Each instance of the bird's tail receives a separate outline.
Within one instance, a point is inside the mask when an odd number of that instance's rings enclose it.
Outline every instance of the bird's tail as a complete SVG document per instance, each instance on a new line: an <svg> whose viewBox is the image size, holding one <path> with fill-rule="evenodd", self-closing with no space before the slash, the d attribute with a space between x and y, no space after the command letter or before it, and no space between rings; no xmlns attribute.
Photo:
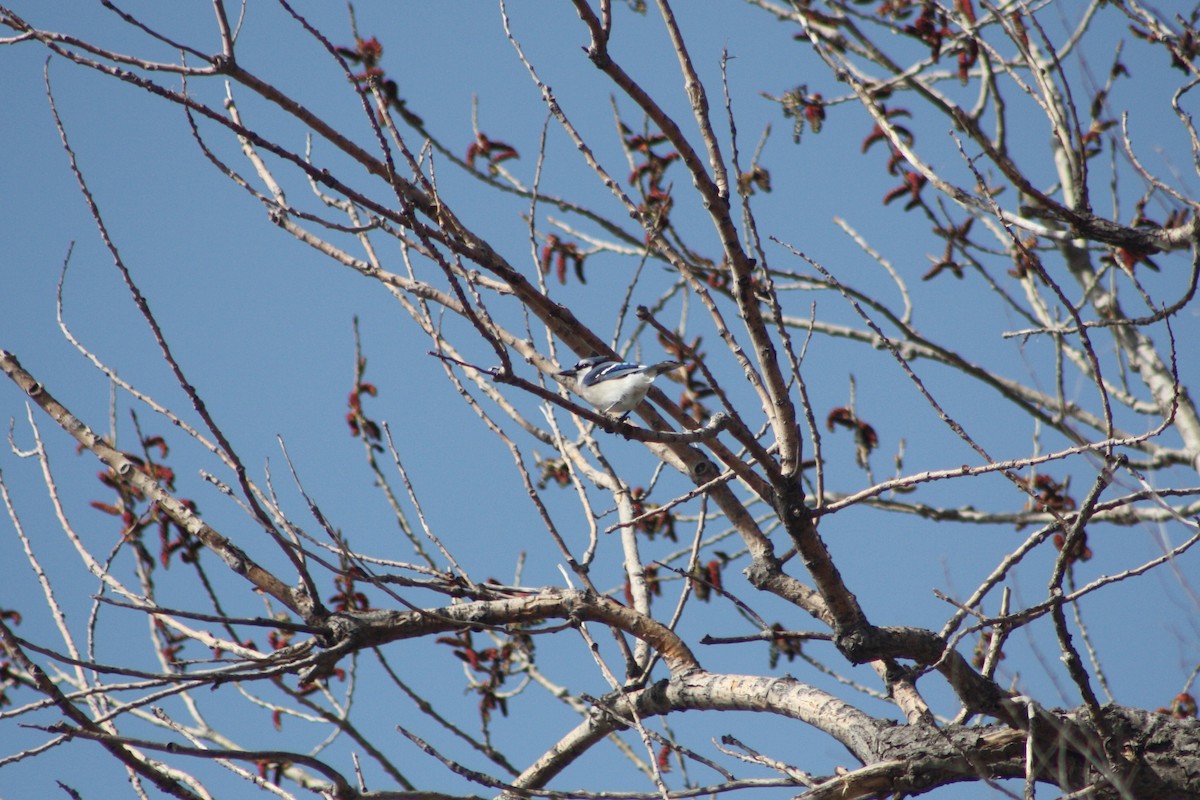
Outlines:
<svg viewBox="0 0 1200 800"><path fill-rule="evenodd" d="M651 366L645 371L649 374L654 377L673 370L680 368L684 366L683 362L673 361L662 361Z"/></svg>

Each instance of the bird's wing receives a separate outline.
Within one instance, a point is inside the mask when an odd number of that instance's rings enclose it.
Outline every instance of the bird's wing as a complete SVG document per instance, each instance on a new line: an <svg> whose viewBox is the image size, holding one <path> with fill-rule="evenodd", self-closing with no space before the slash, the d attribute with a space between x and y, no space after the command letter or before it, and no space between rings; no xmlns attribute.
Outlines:
<svg viewBox="0 0 1200 800"><path fill-rule="evenodd" d="M639 364L623 363L613 363L590 370L582 381L586 385L594 385L604 382L619 379L645 371L645 367Z"/></svg>

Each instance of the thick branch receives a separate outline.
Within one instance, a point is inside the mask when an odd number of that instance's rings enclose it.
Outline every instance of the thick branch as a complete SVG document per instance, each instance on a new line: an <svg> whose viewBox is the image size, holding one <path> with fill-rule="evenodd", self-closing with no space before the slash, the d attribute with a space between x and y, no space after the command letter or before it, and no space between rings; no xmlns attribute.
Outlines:
<svg viewBox="0 0 1200 800"><path fill-rule="evenodd" d="M348 650L382 645L390 642L421 637L476 626L503 626L533 623L552 618L601 623L625 631L650 645L660 654L673 676L685 675L701 670L699 663L682 639L663 624L608 598L577 590L544 589L541 593L502 599L463 603L440 608L405 612L383 611L331 614L328 624L343 641L334 650L334 657L339 658Z"/></svg>
<svg viewBox="0 0 1200 800"><path fill-rule="evenodd" d="M859 760L870 760L877 747L877 738L886 725L834 696L789 677L777 678L698 672L660 682L636 693L611 695L598 702L596 712L556 743L551 749L513 781L514 785L526 789L542 788L563 769L612 732L628 727L632 709L638 718L687 710L754 711L778 714L802 721L827 733L847 747Z"/></svg>

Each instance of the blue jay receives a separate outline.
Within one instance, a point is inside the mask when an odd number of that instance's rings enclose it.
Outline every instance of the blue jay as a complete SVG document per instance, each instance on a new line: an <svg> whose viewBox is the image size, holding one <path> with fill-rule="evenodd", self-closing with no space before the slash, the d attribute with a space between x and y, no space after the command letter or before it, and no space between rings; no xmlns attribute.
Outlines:
<svg viewBox="0 0 1200 800"><path fill-rule="evenodd" d="M574 379L574 390L589 403L605 414L621 412L620 420L624 420L643 400L655 378L662 373L682 367L682 362L666 361L650 365L623 363L606 356L594 356L580 361L574 366L557 374L562 377Z"/></svg>

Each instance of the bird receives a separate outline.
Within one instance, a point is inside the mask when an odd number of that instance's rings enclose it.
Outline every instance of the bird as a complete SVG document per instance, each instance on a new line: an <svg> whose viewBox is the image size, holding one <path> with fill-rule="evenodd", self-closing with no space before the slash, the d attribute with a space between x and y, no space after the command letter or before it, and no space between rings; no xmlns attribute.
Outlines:
<svg viewBox="0 0 1200 800"><path fill-rule="evenodd" d="M574 390L590 404L605 414L620 413L619 421L623 421L642 401L656 377L661 374L684 366L680 361L665 361L650 365L627 363L605 356L595 356L581 360L574 366L557 374L561 377L574 379Z"/></svg>

